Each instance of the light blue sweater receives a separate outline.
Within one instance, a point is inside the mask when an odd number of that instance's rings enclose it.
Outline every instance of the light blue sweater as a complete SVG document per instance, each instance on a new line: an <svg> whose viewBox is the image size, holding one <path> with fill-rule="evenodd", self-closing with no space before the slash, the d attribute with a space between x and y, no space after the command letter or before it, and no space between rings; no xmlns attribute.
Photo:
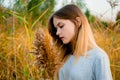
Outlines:
<svg viewBox="0 0 120 80"><path fill-rule="evenodd" d="M107 55L102 49L98 48L94 48L92 49L87 52L88 56L87 57L81 56L80 57L77 64L74 64L75 57L73 56L75 55L71 55L69 59L68 59L60 70L59 73L59 80L112 80L112 77L110 67L109 59Z"/></svg>

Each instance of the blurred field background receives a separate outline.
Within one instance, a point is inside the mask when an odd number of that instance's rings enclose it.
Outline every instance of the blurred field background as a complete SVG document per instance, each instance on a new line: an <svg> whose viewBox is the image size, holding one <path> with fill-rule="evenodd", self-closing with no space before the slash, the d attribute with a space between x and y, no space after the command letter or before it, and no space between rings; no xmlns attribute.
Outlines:
<svg viewBox="0 0 120 80"><path fill-rule="evenodd" d="M14 0L11 4L10 2L8 7L5 7L4 2L4 0L0 0L0 80L44 80L44 78L43 74L45 74L43 70L39 70L35 65L34 66L36 57L31 53L30 52L32 51L34 39L35 39L35 35L36 31L40 28L46 28L46 24L49 17L55 10L54 9L56 2L55 0ZM95 16L91 14L87 7L85 13L89 21L94 33L95 38L99 46L105 50L109 56L111 65L113 80L120 80L120 10L116 16L116 21L107 21L101 20ZM85 3L78 0L74 3L83 8L85 7ZM115 5L111 7L112 10L113 8L118 5ZM63 6L64 5L67 3L63 2ZM115 3L110 3L113 4ZM72 1L74 0L70 0Z"/></svg>

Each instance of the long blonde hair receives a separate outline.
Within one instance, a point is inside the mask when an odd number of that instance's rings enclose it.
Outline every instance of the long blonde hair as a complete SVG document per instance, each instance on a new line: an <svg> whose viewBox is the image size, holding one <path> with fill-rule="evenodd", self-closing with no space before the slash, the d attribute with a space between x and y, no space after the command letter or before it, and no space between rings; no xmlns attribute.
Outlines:
<svg viewBox="0 0 120 80"><path fill-rule="evenodd" d="M82 22L81 21L82 24L81 29L79 31L76 43L75 50L74 49L75 56L78 60L79 56L84 55L84 56L88 55L86 54L89 49L90 47L90 49L94 47L98 47L95 41L91 28L89 23L86 17L82 12L80 17Z"/></svg>

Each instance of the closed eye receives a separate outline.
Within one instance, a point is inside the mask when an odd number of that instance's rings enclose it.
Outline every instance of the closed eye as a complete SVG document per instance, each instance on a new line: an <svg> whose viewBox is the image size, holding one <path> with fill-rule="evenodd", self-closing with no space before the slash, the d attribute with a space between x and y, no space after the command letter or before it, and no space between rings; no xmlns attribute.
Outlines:
<svg viewBox="0 0 120 80"><path fill-rule="evenodd" d="M63 26L59 26L59 28L63 28Z"/></svg>

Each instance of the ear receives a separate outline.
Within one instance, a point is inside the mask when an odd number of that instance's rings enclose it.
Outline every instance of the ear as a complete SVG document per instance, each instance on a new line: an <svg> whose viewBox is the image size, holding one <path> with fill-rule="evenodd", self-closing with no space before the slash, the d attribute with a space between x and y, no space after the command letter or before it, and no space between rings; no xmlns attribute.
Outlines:
<svg viewBox="0 0 120 80"><path fill-rule="evenodd" d="M76 17L76 21L77 21L79 28L81 24L81 18L80 17Z"/></svg>

